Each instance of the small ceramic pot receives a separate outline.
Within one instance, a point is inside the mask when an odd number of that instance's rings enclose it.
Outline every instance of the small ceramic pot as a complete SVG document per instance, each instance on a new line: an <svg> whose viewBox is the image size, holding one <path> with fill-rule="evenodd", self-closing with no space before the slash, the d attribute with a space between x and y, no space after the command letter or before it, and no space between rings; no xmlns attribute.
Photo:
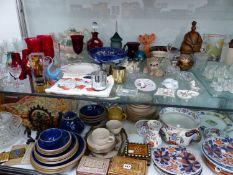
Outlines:
<svg viewBox="0 0 233 175"><path fill-rule="evenodd" d="M121 108L117 106L113 106L113 107L108 108L108 116L109 120L125 120L127 117L127 115L123 112L122 108Z"/></svg>
<svg viewBox="0 0 233 175"><path fill-rule="evenodd" d="M55 128L52 128L45 130L40 134L39 139L41 143L42 143L45 148L49 148L50 149L60 144L62 140L62 131L59 129Z"/></svg>
<svg viewBox="0 0 233 175"><path fill-rule="evenodd" d="M122 123L120 121L116 120L111 120L107 122L106 125L106 126L108 129L109 130L114 134L116 135L119 134L122 128Z"/></svg>
<svg viewBox="0 0 233 175"><path fill-rule="evenodd" d="M92 132L92 139L94 143L101 146L106 144L110 142L113 142L115 140L114 137L115 136L110 135L109 129L108 131L106 128L98 128L96 129Z"/></svg>
<svg viewBox="0 0 233 175"><path fill-rule="evenodd" d="M166 142L170 144L174 144L184 146L190 145L191 141L199 142L201 139L201 132L199 131L200 123L200 118L192 111L188 109L183 108L179 108L167 107L169 108L164 108L159 112L160 120L163 125L160 131L160 133L162 137Z"/></svg>
<svg viewBox="0 0 233 175"><path fill-rule="evenodd" d="M64 114L60 113L59 114L61 119L59 123L59 128L69 131L76 133L78 133L78 134L82 132L84 128L85 127L83 122L80 120L78 116L75 112L70 111L65 113ZM61 117L61 115L62 115L64 116Z"/></svg>

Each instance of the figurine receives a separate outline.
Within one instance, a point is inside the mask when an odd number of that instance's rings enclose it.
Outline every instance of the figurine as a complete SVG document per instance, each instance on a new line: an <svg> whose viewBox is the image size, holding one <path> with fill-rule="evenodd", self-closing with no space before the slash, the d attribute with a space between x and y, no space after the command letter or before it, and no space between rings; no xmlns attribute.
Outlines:
<svg viewBox="0 0 233 175"><path fill-rule="evenodd" d="M195 21L192 22L192 27L190 32L186 33L183 40L180 50L181 53L184 54L192 54L196 52L200 52L200 51L202 44L202 39L199 33L197 32L196 31L196 26L197 22Z"/></svg>
<svg viewBox="0 0 233 175"><path fill-rule="evenodd" d="M150 56L150 45L155 41L156 37L157 36L153 33L149 35L147 34L141 35L140 34L138 38L139 42L143 44L144 46L144 51L146 55L147 58L151 57Z"/></svg>
<svg viewBox="0 0 233 175"><path fill-rule="evenodd" d="M158 59L154 57L149 58L151 59L147 59L147 66L145 67L143 72L145 73L149 73L151 76L160 77L164 75L164 72L162 68Z"/></svg>

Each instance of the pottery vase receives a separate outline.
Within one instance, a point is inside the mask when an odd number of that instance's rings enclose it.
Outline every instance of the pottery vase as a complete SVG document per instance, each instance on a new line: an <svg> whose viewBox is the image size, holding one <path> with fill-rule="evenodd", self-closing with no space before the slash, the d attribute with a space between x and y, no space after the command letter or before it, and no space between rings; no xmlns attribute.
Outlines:
<svg viewBox="0 0 233 175"><path fill-rule="evenodd" d="M155 120L149 120L147 123L147 124L149 128L148 133L146 135L146 144L148 144L152 147L150 148L156 148L158 147L162 144L162 140L159 134L160 129L162 126L162 125L159 121Z"/></svg>
<svg viewBox="0 0 233 175"><path fill-rule="evenodd" d="M99 48L103 47L103 42L98 38L98 34L100 33L96 32L92 32L92 37L87 43L87 50L89 51L91 49L95 48Z"/></svg>

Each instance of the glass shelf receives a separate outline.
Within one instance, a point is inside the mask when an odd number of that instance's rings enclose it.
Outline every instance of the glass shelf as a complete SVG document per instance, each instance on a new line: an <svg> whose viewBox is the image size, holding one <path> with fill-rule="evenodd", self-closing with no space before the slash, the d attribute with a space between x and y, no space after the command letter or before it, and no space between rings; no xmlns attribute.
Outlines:
<svg viewBox="0 0 233 175"><path fill-rule="evenodd" d="M18 89L6 87L0 87L0 93L12 95L38 96L56 98L60 98L81 100L99 102L104 102L124 104L131 104L129 103L140 104L155 105L164 107L165 106L181 107L197 109L206 109L226 111L233 111L233 100L225 98L219 97L215 97L210 94L198 79L194 76L194 80L198 83L201 88L199 96L193 98L188 100L180 99L176 94L174 98L170 97L156 96L153 94L157 91L148 92L144 92L138 91L136 96L129 95L123 96L118 96L116 93L118 86L122 86L122 88L131 89L137 89L134 85L134 81L138 78L149 78L155 82L157 88L162 87L161 82L166 78L171 78L176 79L179 83L179 89L188 89L187 82L180 78L180 75L167 75L161 78L152 77L142 73L127 74L127 78L126 83L121 85L115 84L113 88L109 97L105 98L101 98L85 96L63 95L56 94L42 93L31 93L29 84L29 80L24 80L24 84L28 84L27 88L22 89ZM85 55L84 60L86 62L91 62L88 60L88 56Z"/></svg>

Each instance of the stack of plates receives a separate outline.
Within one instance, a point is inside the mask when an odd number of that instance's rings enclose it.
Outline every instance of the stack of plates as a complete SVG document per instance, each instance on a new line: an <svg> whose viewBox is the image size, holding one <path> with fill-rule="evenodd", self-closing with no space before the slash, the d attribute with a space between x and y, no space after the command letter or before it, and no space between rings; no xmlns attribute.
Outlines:
<svg viewBox="0 0 233 175"><path fill-rule="evenodd" d="M156 169L159 173L164 174L170 174L174 175L178 174L183 175L198 175L202 173L202 168L201 164L192 153L187 150L183 147L179 146L165 146L167 147L163 147L153 150L152 155L153 162Z"/></svg>
<svg viewBox="0 0 233 175"><path fill-rule="evenodd" d="M48 149L50 148L44 146L40 139L37 141L33 150L30 158L32 166L39 172L48 174L59 173L63 172L76 166L78 162L84 153L86 148L86 144L84 140L81 136L62 130L62 138L60 144L56 144L58 145L52 149Z"/></svg>
<svg viewBox="0 0 233 175"><path fill-rule="evenodd" d="M127 119L132 121L135 122L139 120L148 119L155 119L156 117L156 108L155 106L145 105L135 105L131 104L126 106L125 111L127 115Z"/></svg>
<svg viewBox="0 0 233 175"><path fill-rule="evenodd" d="M210 168L211 169L217 173L224 175L229 175L233 173L233 138L229 138L217 137L213 138L213 137L204 141L202 145L202 152L205 158L206 163Z"/></svg>
<svg viewBox="0 0 233 175"><path fill-rule="evenodd" d="M102 122L105 121L106 121L107 114L106 110L103 106L92 104L91 105L87 105L82 107L79 111L79 115L81 120L87 124L92 125L97 125Z"/></svg>

